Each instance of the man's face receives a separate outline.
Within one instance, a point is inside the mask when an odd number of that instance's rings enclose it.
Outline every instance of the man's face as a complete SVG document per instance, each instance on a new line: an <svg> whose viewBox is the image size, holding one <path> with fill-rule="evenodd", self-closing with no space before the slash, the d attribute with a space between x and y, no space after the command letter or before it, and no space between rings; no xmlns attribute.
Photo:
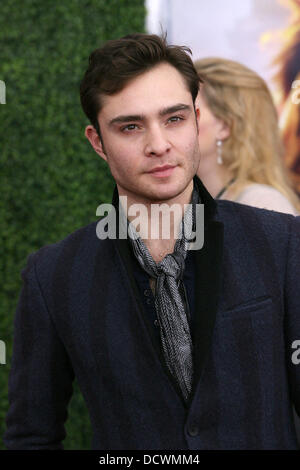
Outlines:
<svg viewBox="0 0 300 470"><path fill-rule="evenodd" d="M126 195L134 200L145 201L165 201L175 198L180 195L192 185L192 179L198 168L200 157L198 139L198 110L196 118L191 94L181 74L173 66L163 63L137 77L128 83L123 90L111 96L103 96L103 106L98 116L104 146L103 148L91 125L87 127L86 134L95 149L107 162L111 172L117 184L120 195Z"/></svg>

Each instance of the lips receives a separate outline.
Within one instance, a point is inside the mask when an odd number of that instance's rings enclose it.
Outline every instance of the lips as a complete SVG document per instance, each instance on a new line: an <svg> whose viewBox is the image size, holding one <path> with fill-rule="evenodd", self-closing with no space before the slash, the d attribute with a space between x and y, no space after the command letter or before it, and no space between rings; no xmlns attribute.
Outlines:
<svg viewBox="0 0 300 470"><path fill-rule="evenodd" d="M161 177L165 177L170 176L173 171L176 167L176 164L175 166L169 165L162 165L164 166L160 166L156 167L150 171L148 172L154 176Z"/></svg>

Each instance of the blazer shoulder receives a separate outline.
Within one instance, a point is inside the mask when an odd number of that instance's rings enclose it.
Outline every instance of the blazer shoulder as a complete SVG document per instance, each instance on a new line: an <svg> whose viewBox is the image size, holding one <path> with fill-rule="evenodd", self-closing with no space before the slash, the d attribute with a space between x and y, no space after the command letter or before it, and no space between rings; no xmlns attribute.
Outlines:
<svg viewBox="0 0 300 470"><path fill-rule="evenodd" d="M261 208L256 207L234 201L224 200L217 200L217 211L220 216L238 216L240 215L252 217L257 217L261 219L276 221L280 221L285 224L298 217L300 215L295 215L269 209Z"/></svg>
<svg viewBox="0 0 300 470"><path fill-rule="evenodd" d="M216 218L228 226L239 224L243 226L249 232L263 232L268 235L273 236L284 235L288 235L295 222L300 220L300 216L295 216L291 214L283 213L277 211L259 208L236 202L225 200L217 200L217 214Z"/></svg>
<svg viewBox="0 0 300 470"><path fill-rule="evenodd" d="M36 251L29 254L27 261L27 265L24 271L30 266L35 265L38 272L47 271L51 271L56 264L60 261L60 263L68 263L70 259L74 258L80 249L85 246L93 246L96 248L97 240L99 243L96 233L96 227L98 222L93 222L76 230L57 242L51 244L47 244L43 246Z"/></svg>

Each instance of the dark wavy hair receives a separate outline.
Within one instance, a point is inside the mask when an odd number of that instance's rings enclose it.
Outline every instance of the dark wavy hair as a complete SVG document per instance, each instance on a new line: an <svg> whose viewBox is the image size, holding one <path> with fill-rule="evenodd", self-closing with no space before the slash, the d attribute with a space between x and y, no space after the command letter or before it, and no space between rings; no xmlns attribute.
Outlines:
<svg viewBox="0 0 300 470"><path fill-rule="evenodd" d="M166 41L166 35L162 37L155 35L136 33L121 38L116 40L111 40L107 42L101 47L93 51L89 58L89 65L80 85L80 96L82 108L89 120L96 130L101 138L100 130L97 118L102 105L101 97L104 95L112 95L122 90L130 80L147 71L161 63L167 63L173 66L183 77L192 96L194 103L198 92L199 86L202 81L195 69L192 61L189 55L191 51L188 47L172 45L168 45Z"/></svg>

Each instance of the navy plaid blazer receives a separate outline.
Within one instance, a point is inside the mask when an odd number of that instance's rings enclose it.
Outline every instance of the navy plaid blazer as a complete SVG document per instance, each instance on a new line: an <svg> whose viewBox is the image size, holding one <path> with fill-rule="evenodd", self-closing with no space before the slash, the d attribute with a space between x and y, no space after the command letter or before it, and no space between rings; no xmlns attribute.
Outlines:
<svg viewBox="0 0 300 470"><path fill-rule="evenodd" d="M300 365L292 361L293 343L300 338L300 218L226 201L214 201L197 177L195 176L205 208L205 231L203 249L196 251L194 351L194 385L189 403L185 405L177 386L166 367L134 278L128 240L100 240L96 235L96 222L78 230L58 243L46 246L30 256L22 275L24 282L14 321L14 342L9 384L9 408L6 418L5 446L9 449L63 449L68 403L72 394L72 381L76 378L88 408L93 431L92 448L101 450L126 449L158 450L245 449L298 449L292 415L292 403L300 416ZM118 199L115 188L114 205Z"/></svg>

